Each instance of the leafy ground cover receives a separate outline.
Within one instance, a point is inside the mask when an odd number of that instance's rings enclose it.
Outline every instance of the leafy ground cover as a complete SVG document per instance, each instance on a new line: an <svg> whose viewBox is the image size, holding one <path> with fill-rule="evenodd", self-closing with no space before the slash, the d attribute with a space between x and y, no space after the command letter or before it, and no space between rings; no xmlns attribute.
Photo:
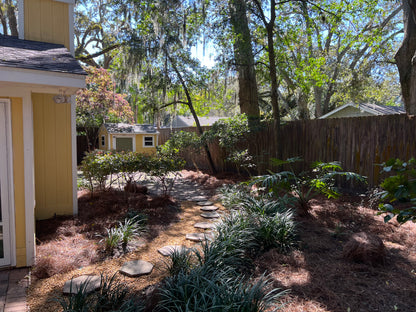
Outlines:
<svg viewBox="0 0 416 312"><path fill-rule="evenodd" d="M270 276L274 288L291 289L284 299L283 311L291 312L310 311L410 311L416 311L416 224L410 223L400 226L395 222L384 224L382 216L377 216L366 197L354 196L345 196L335 200L319 197L310 201L310 216L297 217L299 248L283 256L277 249L272 249L261 255L255 261L255 277L260 278L264 273ZM185 240L185 234L194 232L193 223L200 221L199 208L192 202L183 202L180 208L172 198L153 198L145 195L129 194L121 192L103 192L91 199L88 194L80 194L79 203L80 214L78 218L61 218L43 221L37 225L38 233L38 258L42 262L34 270L35 277L29 291L28 301L31 311L59 311L59 306L54 299L61 296L63 283L72 277L84 274L105 274L111 277L126 260L142 259L155 263L155 268L151 275L135 279L122 276L118 274L116 278L128 286L131 291L141 295L166 276L162 258L157 252L158 248L171 244L181 244L189 247L194 244ZM137 210L148 215L148 231L130 246L132 251L126 254L105 255L101 251L99 233L104 234L106 228L113 225L131 210ZM353 234L362 231L380 236L386 247L386 259L383 264L374 266L369 264L352 262L342 258L343 247ZM183 175L212 189L224 183L234 181L232 176L217 178L204 174L186 171ZM96 208L91 214L91 206Z"/></svg>

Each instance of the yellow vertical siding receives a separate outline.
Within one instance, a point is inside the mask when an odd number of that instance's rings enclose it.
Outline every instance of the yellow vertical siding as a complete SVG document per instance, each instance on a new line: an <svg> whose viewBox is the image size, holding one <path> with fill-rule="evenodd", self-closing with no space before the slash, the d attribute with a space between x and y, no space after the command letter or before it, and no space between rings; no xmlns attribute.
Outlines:
<svg viewBox="0 0 416 312"><path fill-rule="evenodd" d="M153 136L154 138L154 143L156 146L157 142L157 135L151 134L136 134L135 138L136 142L135 141L136 152L154 155L156 152L156 147L144 147L143 144L143 137L146 136ZM108 133L102 126L99 131L99 139L100 143L99 148L105 150L114 150L113 141L114 136L118 136L116 135L110 134L110 140L108 140ZM104 147L101 146L101 137L102 135L106 135L105 136L106 143Z"/></svg>
<svg viewBox="0 0 416 312"><path fill-rule="evenodd" d="M25 39L32 40L41 41L65 45L68 49L70 48L69 27L69 9L68 4L51 0L29 0L24 2L24 16L25 20L24 29Z"/></svg>
<svg viewBox="0 0 416 312"><path fill-rule="evenodd" d="M24 164L23 128L23 105L22 98L11 98L11 113L12 133L13 155L13 171L14 187L15 219L16 255L16 265L19 267L26 266L26 246L25 213Z"/></svg>
<svg viewBox="0 0 416 312"><path fill-rule="evenodd" d="M35 181L35 191L36 207L35 215L37 219L44 219L52 217L55 215L69 215L73 214L73 205L72 164L71 125L70 104L55 104L51 95L47 94L32 93L34 128Z"/></svg>
<svg viewBox="0 0 416 312"><path fill-rule="evenodd" d="M147 154L152 154L152 155L156 153L156 147L144 147L144 143L143 141L145 136L152 136L154 141L154 145L156 145L156 135L148 134L137 134L136 137L136 152Z"/></svg>
<svg viewBox="0 0 416 312"><path fill-rule="evenodd" d="M99 130L98 136L99 144L99 149L104 150L109 150L108 133L104 126L101 126ZM102 136L106 137L105 138L105 143L106 144L102 145Z"/></svg>

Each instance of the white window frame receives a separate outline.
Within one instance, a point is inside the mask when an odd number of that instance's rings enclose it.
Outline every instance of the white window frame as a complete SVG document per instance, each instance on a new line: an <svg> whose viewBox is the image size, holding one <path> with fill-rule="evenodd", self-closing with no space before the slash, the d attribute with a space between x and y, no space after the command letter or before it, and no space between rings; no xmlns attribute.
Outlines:
<svg viewBox="0 0 416 312"><path fill-rule="evenodd" d="M143 136L143 147L146 148L150 148L155 147L155 140L154 136L146 135L148 136ZM151 147L150 145L145 145L146 141L146 138L152 138L152 143Z"/></svg>
<svg viewBox="0 0 416 312"><path fill-rule="evenodd" d="M102 135L101 138L101 147L104 147L105 145L105 135Z"/></svg>

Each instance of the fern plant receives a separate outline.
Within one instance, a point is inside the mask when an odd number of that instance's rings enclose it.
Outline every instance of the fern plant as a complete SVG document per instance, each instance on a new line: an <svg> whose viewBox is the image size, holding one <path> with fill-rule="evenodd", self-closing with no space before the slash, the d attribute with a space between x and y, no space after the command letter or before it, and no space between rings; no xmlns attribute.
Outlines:
<svg viewBox="0 0 416 312"><path fill-rule="evenodd" d="M338 198L341 194L335 184L337 177L343 177L347 180L354 180L362 183L366 183L366 178L354 172L344 172L339 162L313 162L310 172L304 172L296 175L292 167L293 164L302 160L297 157L285 160L272 159L272 164L276 166L280 166L284 165L289 166L290 170L273 173L272 171L267 175L260 176L255 178L250 181L250 185L257 185L262 187L267 192L271 193L276 197L286 194L295 198L298 208L299 214L308 214L310 209L309 201L318 194L322 194L329 198Z"/></svg>

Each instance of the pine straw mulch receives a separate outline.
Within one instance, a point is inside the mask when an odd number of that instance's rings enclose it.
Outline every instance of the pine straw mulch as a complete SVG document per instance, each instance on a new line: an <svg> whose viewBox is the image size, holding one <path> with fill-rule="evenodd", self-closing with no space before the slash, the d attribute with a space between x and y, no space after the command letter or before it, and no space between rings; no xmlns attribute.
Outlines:
<svg viewBox="0 0 416 312"><path fill-rule="evenodd" d="M329 200L322 198L312 200L312 209L311 216L298 219L300 248L288 255L282 255L273 250L266 253L256 260L256 274L266 273L272 278L274 288L290 289L290 293L285 297L283 311L288 312L372 312L399 311L412 312L416 311L416 224L410 223L400 226L395 222L384 224L382 216L376 216L377 211L367 208L368 204L358 197L344 197L338 200ZM369 264L351 262L342 258L343 247L351 236L359 232L375 234L382 239L386 248L386 259L383 265L373 266Z"/></svg>
<svg viewBox="0 0 416 312"><path fill-rule="evenodd" d="M416 225L411 223L400 226L394 222L385 225L381 216L376 216L376 211L369 208L371 204L358 197L349 196L338 200L330 200L319 198L312 200L311 216L297 218L299 237L299 249L287 255L282 255L273 250L266 252L255 261L255 275L268 274L273 281L273 288L290 289L290 293L283 298L284 305L281 311L290 312L347 312L397 311L412 312L416 311L416 233ZM91 254L93 249L99 250L98 238L90 237L79 228L103 228L118 218L117 211L126 211L134 203L141 202L136 199L126 199L126 194L119 194L102 194L91 202L88 197L80 198L80 219L83 210L90 211L89 206L100 211L91 215L84 221L69 219L54 227L56 234L46 235L38 248L38 253L43 245L52 244L47 248L57 255L68 253L76 259L75 252L88 255L79 259L90 258L93 263L82 268L60 273L45 279L35 279L29 289L28 303L31 311L59 311L59 307L53 299L62 296L62 288L65 281L83 274L99 274L114 275L125 261L140 259L150 261L156 265L151 275L134 279L117 274L117 278L126 283L132 291L141 294L148 286L156 284L164 278L162 257L156 250L164 245L177 244L191 246L195 244L185 240L185 234L195 232L194 223L201 220L199 209L191 202L183 202L180 209L176 209L174 199L156 199L162 202L159 208L150 204L137 204L144 212L149 213L149 230L143 240L136 245L137 250L118 258L103 260L99 252ZM386 247L386 260L384 264L376 266L363 263L356 263L342 259L342 249L350 237L359 231L377 235L382 239ZM188 178L203 183L212 190L225 180L190 171L181 173ZM48 221L41 225L46 230ZM236 181L231 176L229 181Z"/></svg>

